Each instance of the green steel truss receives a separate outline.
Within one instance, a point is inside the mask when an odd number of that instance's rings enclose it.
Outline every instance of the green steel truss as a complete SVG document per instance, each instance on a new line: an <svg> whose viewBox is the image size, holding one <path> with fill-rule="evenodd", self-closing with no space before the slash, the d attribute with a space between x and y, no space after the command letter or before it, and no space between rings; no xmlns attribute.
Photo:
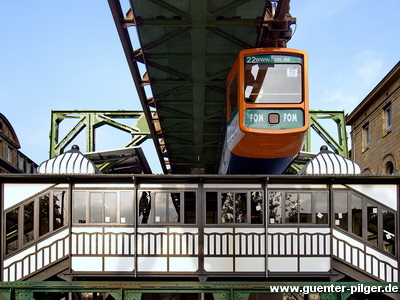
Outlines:
<svg viewBox="0 0 400 300"><path fill-rule="evenodd" d="M65 148L72 143L75 138L84 130L86 130L86 152L94 152L96 147L95 142L96 129L102 126L107 125L131 134L131 139L124 147L136 146L141 144L148 138L150 137L150 133L144 113L141 111L126 111L124 110L110 111L68 110L53 110L51 117L50 146L50 158L58 155L64 152ZM77 121L74 127L63 137L59 136L61 122L67 119L74 119ZM136 120L136 123L132 126L127 125L118 121L117 119L129 119Z"/></svg>
<svg viewBox="0 0 400 300"><path fill-rule="evenodd" d="M248 300L250 294L265 294L265 299L268 299L268 293L276 293L273 289L279 286L289 289L287 294L300 294L307 291L314 293L318 291L322 300L343 300L348 298L352 294L358 293L371 296L371 299L376 299L379 295L388 294L387 291L391 292L390 296L396 299L399 295L400 283L398 282L389 283L383 282L305 282L255 282L251 281L231 282L222 281L214 282L172 281L168 282L164 281L86 281L43 281L39 282L31 281L21 281L17 282L0 282L0 293L6 300L21 300L40 299L40 293L46 293L46 299L58 299L60 293L105 293L113 297L106 299L125 300L140 300L143 294L166 293L178 294L193 293L212 293L215 300ZM292 292L297 288L301 289L297 292ZM376 293L379 288L380 292Z"/></svg>
<svg viewBox="0 0 400 300"><path fill-rule="evenodd" d="M149 128L145 117L143 111L127 111L123 110L111 111L100 111L78 110L66 111L68 110L53 110L51 117L50 146L50 158L54 157L64 152L66 147L71 144L78 135L84 130L86 130L86 152L92 152L96 150L96 130L102 126L107 125L130 134L132 138L123 146L119 145L112 148L121 148L134 146L138 146L151 136ZM59 133L61 124L65 119L72 119L76 120L75 126L65 134L62 138ZM97 166L102 172L112 167L118 161L109 161ZM133 127L117 120L121 119L127 119L134 120Z"/></svg>
<svg viewBox="0 0 400 300"><path fill-rule="evenodd" d="M290 167L288 171L289 174L298 174L304 166L311 158L307 156L307 153L311 153L316 154L322 145L320 143L315 149L312 145L312 132L316 133L322 140L332 151L346 158L349 158L348 139L346 128L344 111L333 111L309 110L310 118L310 129L307 131L305 143L303 148L304 154L299 156ZM327 121L327 124L322 124L321 120Z"/></svg>
<svg viewBox="0 0 400 300"><path fill-rule="evenodd" d="M305 152L312 152L311 141L311 129L315 131L335 153L347 158L349 157L349 152L347 140L348 138L346 128L344 111L324 111L310 110L310 130L308 131L305 146ZM330 120L334 122L330 122L333 127L325 128L319 120ZM332 131L336 131L337 135L335 138Z"/></svg>
<svg viewBox="0 0 400 300"><path fill-rule="evenodd" d="M52 111L50 139L50 157L56 156L64 152L65 148L72 143L79 133L86 129L86 152L91 152L95 151L95 130L104 125L108 125L131 134L132 138L124 147L135 146L139 145L147 139L151 137L151 135L144 113L140 111L86 111L74 110L72 111ZM345 123L345 115L343 111L322 111L310 110L310 128L307 133L306 140L304 147L304 152L313 152L311 134L312 130L319 135L322 140L336 153L347 158L349 157L349 151L347 143L347 135ZM60 139L59 134L61 122L67 119L77 119L76 125L63 137ZM291 173L298 173L306 161L301 162L297 161L291 167ZM114 119L121 119L122 118L136 119L137 120L134 126L129 126ZM330 120L331 126L325 127L319 120ZM333 132L336 131L336 137Z"/></svg>

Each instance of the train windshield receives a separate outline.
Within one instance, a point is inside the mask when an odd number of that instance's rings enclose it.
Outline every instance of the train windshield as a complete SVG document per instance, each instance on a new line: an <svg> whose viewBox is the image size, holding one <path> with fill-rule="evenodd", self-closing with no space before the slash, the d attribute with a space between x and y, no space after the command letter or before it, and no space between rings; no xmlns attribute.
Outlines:
<svg viewBox="0 0 400 300"><path fill-rule="evenodd" d="M253 103L302 103L302 68L301 64L283 63L245 63L244 88L244 95L246 102Z"/></svg>

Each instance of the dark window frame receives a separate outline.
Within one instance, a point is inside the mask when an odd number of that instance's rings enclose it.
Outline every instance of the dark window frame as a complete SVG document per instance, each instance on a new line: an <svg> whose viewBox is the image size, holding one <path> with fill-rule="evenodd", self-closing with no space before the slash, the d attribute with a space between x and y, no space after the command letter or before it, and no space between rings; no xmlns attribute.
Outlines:
<svg viewBox="0 0 400 300"><path fill-rule="evenodd" d="M204 192L204 207L203 218L205 222L204 226L213 227L217 226L230 227L235 227L248 226L255 227L260 226L265 227L265 202L264 191L259 188L250 189L245 189L206 189ZM240 220L240 216L236 216L236 210L234 211L233 218L233 222L222 222L222 209L223 205L222 200L222 194L228 193L241 194L246 193L246 222L237 222L237 220ZM217 210L214 218L214 222L207 222L207 214L211 212L211 211L207 209L207 193L217 193L216 206ZM261 205L256 205L258 198L261 193ZM260 223L252 223L252 221L256 222L257 217L262 219ZM259 193L254 195L252 198L252 193ZM258 211L256 206L260 206L260 208ZM261 209L261 214L258 214L259 210ZM237 208L234 204L233 209Z"/></svg>
<svg viewBox="0 0 400 300"><path fill-rule="evenodd" d="M363 152L367 151L370 147L371 137L371 130L369 122L368 122L362 126L362 140Z"/></svg>
<svg viewBox="0 0 400 300"><path fill-rule="evenodd" d="M397 246L397 242L395 239L393 244L394 245L393 252L386 251L384 247L384 242L385 242L383 234L384 230L383 215L383 211L393 214L394 220L394 225L397 222L396 211L377 201L369 197L354 190L350 189L333 189L333 208L336 204L336 193L347 193L348 221L348 226L347 230L340 227L333 221L333 226L334 228L345 232L351 236L355 238L360 239L372 247L380 250L389 255L396 256L398 251ZM353 216L352 205L352 199L353 195L354 195L362 200L362 237L353 232L352 223ZM368 207L375 208L377 209L371 213L378 215L378 220L376 221L377 243L373 242L372 240L368 238L368 230L372 227L368 221L370 216L368 213ZM394 234L392 234L396 239L396 235L398 235L396 226L393 227Z"/></svg>
<svg viewBox="0 0 400 300"><path fill-rule="evenodd" d="M4 226L4 244L5 250L4 252L6 256L15 252L22 248L34 243L43 238L67 226L68 224L68 213L69 209L68 198L68 190L63 188L52 188L27 199L9 208L3 212L4 219L7 220L7 214L15 210L18 210L18 214L17 221L18 219L16 246L12 251L8 251L7 233L6 235L7 225ZM54 205L54 198L56 193L64 193L64 216L63 225L55 228L54 223L55 214ZM25 207L33 202L33 229L31 233L29 241L25 239L25 221L24 217L25 211ZM43 224L47 227L45 231L40 232L41 221L44 215L40 213L40 202L41 198L48 196L48 209L47 220L48 224Z"/></svg>
<svg viewBox="0 0 400 300"><path fill-rule="evenodd" d="M75 188L72 193L72 223L74 226L79 225L101 225L105 226L128 225L133 225L135 221L134 217L135 215L135 195L134 190L129 188L125 189L116 189L112 188L108 189L100 188L102 189L95 188L91 189L85 188ZM127 192L131 193L132 207L132 222L127 222L121 218L121 192ZM106 194L116 194L116 211L115 222L107 221L106 210L105 206ZM93 222L91 220L93 209L91 199L92 201L91 194L101 194L101 202L102 204L100 208L101 214L99 221ZM84 215L84 219L76 219L77 216L76 211L79 208L76 208L75 204L78 203L76 193L85 193L83 201L85 210ZM79 206L82 210L81 206Z"/></svg>
<svg viewBox="0 0 400 300"><path fill-rule="evenodd" d="M198 213L198 195L197 190L193 189L150 189L140 188L138 191L136 200L138 208L136 214L138 226L196 226L199 222L197 217ZM177 222L171 222L169 218L169 209L176 209L173 202L172 203L166 202L166 220L162 222L161 215L158 222L155 214L157 209L155 205L157 205L156 201L157 193L170 194L179 194L179 214ZM195 208L194 215L194 222L186 222L188 218L186 207L190 198L189 192L194 195ZM167 196L166 201L170 198ZM188 197L185 196L187 192Z"/></svg>
<svg viewBox="0 0 400 300"><path fill-rule="evenodd" d="M393 129L393 108L391 103L389 103L383 108L384 112L385 131L385 134L389 134Z"/></svg>
<svg viewBox="0 0 400 300"><path fill-rule="evenodd" d="M330 220L329 195L329 191L326 189L281 189L268 189L268 203L265 205L268 205L268 226L286 226L284 227L293 226L319 226L324 227L329 226ZM296 215L297 222L286 222L286 203L281 203L286 201L286 194L297 194L297 206L298 204L300 194L311 194L311 222L301 222L301 213L297 208ZM326 212L317 211L317 202L318 194L322 193L325 195ZM276 199L270 199L270 193L281 193L280 206L278 202L270 202L272 201L276 201ZM276 213L280 214L280 222L276 222L277 220L272 213L272 209L276 208L280 207L280 213L279 211L274 213L276 216ZM319 223L318 221L323 219L327 221ZM319 212L323 215L320 217ZM300 203L300 209L301 207L301 201Z"/></svg>

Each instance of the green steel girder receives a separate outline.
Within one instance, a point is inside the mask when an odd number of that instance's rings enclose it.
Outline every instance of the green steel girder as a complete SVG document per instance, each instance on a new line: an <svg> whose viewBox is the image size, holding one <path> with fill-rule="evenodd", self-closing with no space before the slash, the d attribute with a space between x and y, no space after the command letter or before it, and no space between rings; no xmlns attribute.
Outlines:
<svg viewBox="0 0 400 300"><path fill-rule="evenodd" d="M65 148L77 137L79 133L86 129L86 151L91 152L95 151L95 130L104 125L108 125L119 130L129 133L133 137L124 147L139 145L150 137L150 131L143 112L139 111L125 111L121 110L115 111L98 111L78 110L66 111L68 110L59 111L53 110L51 118L50 147L50 158L58 155L64 152ZM59 134L60 124L66 119L77 119L78 121L74 127L60 140ZM117 121L114 119L136 119L136 122L132 127Z"/></svg>
<svg viewBox="0 0 400 300"><path fill-rule="evenodd" d="M351 289L355 292L360 292L360 288L367 288L372 292L372 288L381 290L380 294L388 292L399 294L400 288L400 282L362 282L273 282L251 281L230 282L222 281L209 281L205 282L195 281L85 281L19 281L17 282L0 282L0 294L8 300L23 300L34 299L34 293L79 293L83 292L94 293L107 293L117 300L140 300L142 294L157 293L212 293L215 300L247 300L252 293L263 294L279 292L272 289L278 287L288 289L285 291L281 289L279 293L307 293L303 288L308 286L308 291L313 293L320 291L321 299L326 300L346 300L351 294Z"/></svg>
<svg viewBox="0 0 400 300"><path fill-rule="evenodd" d="M345 292L341 293L321 293L321 300L345 300L352 294L349 292Z"/></svg>
<svg viewBox="0 0 400 300"><path fill-rule="evenodd" d="M307 135L305 146L305 152L311 152L311 128L332 148L334 152L344 157L349 158L349 152L347 140L348 136L347 135L345 119L345 115L343 111L322 111L310 110L310 128ZM332 136L331 129L325 127L318 121L323 119L328 119L333 121L332 125L336 125L337 139Z"/></svg>
<svg viewBox="0 0 400 300"><path fill-rule="evenodd" d="M334 152L346 158L349 158L349 152L347 140L347 134L345 120L345 115L343 111L322 111L310 110L310 127L306 135L303 151L311 153L316 151L312 149L312 139L311 134L313 130ZM301 161L298 160L289 167L288 173L293 174L298 174L307 161ZM325 127L318 121L322 119L327 120L331 120L331 126ZM336 131L337 135L337 138L334 137L332 131ZM323 145L318 145L319 147Z"/></svg>

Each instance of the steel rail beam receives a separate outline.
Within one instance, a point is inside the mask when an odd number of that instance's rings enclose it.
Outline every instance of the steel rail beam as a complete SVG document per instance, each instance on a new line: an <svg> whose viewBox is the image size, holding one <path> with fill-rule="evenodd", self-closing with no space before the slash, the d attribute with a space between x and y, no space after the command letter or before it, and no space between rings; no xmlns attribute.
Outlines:
<svg viewBox="0 0 400 300"><path fill-rule="evenodd" d="M108 1L117 30L119 36L122 44L123 48L136 89L145 115L149 126L153 142L160 162L163 161L165 156L168 156L168 154L163 152L159 140L160 133L156 130L152 114L150 108L147 104L147 100L148 98L144 89L142 85L142 81L137 63L134 59L133 54L134 53L132 45L130 41L129 33L124 25L124 18L119 0L108 0ZM168 173L169 171L164 163L160 165L164 173ZM167 150L164 148L164 152Z"/></svg>

